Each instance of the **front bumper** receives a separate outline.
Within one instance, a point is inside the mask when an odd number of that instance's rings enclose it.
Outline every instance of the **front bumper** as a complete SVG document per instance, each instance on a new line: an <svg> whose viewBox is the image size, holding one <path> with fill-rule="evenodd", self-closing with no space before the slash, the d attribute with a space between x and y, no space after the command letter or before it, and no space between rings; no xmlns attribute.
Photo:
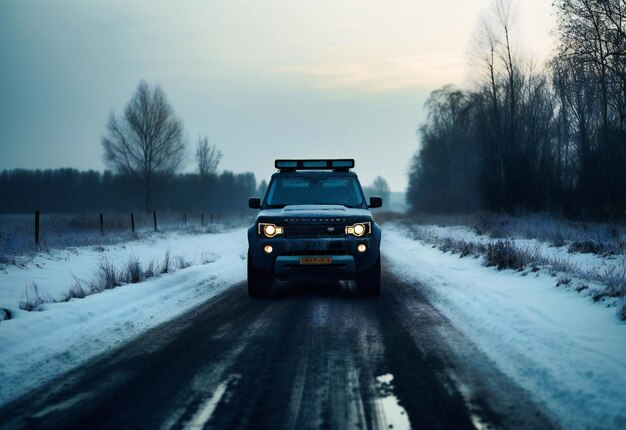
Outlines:
<svg viewBox="0 0 626 430"><path fill-rule="evenodd" d="M376 230L371 235L361 238L350 237L332 238L290 238L276 237L270 239L259 237L254 229L249 230L249 257L256 268L272 274L280 280L351 280L356 278L357 274L373 267L379 257L380 239L380 230L377 226ZM300 264L300 257L332 257L332 263L319 265ZM265 253L263 248L268 244L274 249L270 254ZM361 244L366 246L366 252L359 252L357 248Z"/></svg>
<svg viewBox="0 0 626 430"><path fill-rule="evenodd" d="M329 280L345 280L354 279L356 272L355 260L353 256L345 255L332 256L332 262L328 264L318 265L305 265L301 264L301 258L307 258L307 256L278 256L275 261L274 273L277 279L284 280L316 280L320 279ZM309 256L313 258L319 256Z"/></svg>

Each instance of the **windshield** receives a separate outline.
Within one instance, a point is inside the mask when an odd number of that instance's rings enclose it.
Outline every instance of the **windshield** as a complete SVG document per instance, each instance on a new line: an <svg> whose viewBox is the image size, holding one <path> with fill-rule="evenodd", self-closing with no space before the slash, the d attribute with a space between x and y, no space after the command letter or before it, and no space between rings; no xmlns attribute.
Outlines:
<svg viewBox="0 0 626 430"><path fill-rule="evenodd" d="M278 176L273 179L267 194L266 203L269 208L280 208L288 205L321 204L341 205L354 208L362 208L364 203L363 196L357 178L353 176L333 177L324 176L316 177L299 176L299 177Z"/></svg>

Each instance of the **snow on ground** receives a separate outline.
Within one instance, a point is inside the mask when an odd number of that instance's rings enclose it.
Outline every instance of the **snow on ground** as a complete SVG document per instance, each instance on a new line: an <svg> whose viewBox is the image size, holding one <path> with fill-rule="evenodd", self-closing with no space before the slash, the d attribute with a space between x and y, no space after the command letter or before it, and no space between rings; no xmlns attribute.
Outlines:
<svg viewBox="0 0 626 430"><path fill-rule="evenodd" d="M26 288L36 284L42 296L54 299L61 300L75 282L75 276L86 290L94 277L99 262L105 261L121 270L132 258L136 258L145 269L152 261L157 269L162 264L168 251L171 266L176 267L180 258L194 265L214 260L223 252L219 246L223 236L219 234L194 235L182 232L150 234L139 240L112 245L101 245L60 249L53 249L48 252L41 252L32 257L15 257L19 265L9 265L0 270L0 307L5 307L13 313L17 311L19 303L25 299Z"/></svg>
<svg viewBox="0 0 626 430"><path fill-rule="evenodd" d="M172 234L153 236L146 239L102 248L85 247L54 252L52 256L40 254L24 267L8 266L0 276L0 307L7 307L12 312L12 319L0 322L0 405L30 389L143 332L184 312L210 298L237 282L245 280L245 262L247 242L244 228L225 233L196 235ZM98 262L104 258L119 269L135 256L144 267L152 261L160 264L168 250L173 261L180 257L191 263L190 267L154 277L137 284L129 284L68 302L44 304L41 311L26 312L17 309L26 285L34 281L40 289L57 298L66 293L76 276L85 285L91 281Z"/></svg>
<svg viewBox="0 0 626 430"><path fill-rule="evenodd" d="M533 274L523 277L517 272L483 267L480 260L468 257L462 259L457 255L445 254L428 244L408 238L406 227L394 224L387 224L384 231L382 249L393 271L429 296L435 306L484 350L504 372L529 391L556 417L565 428L626 428L626 409L623 402L626 397L626 324L616 317L615 308L591 303L591 299L555 286L555 279L547 274Z"/></svg>
<svg viewBox="0 0 626 430"><path fill-rule="evenodd" d="M568 263L583 271L601 274L605 271L611 269L611 266L618 264L623 264L623 257L619 255L600 255L589 253L569 252L567 242L562 246L555 246L545 241L512 236L505 238L513 243L518 247L536 252L537 254L552 260L560 260ZM493 238L488 235L478 235L473 228L465 226L416 225L412 227L419 230L419 235L426 238L438 239L447 238L485 244L494 242L498 240L505 240L500 238Z"/></svg>

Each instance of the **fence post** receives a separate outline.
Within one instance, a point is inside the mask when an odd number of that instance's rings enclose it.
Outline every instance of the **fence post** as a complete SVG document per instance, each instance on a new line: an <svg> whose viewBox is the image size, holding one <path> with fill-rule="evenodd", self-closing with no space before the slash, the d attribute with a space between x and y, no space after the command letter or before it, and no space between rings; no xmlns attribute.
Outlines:
<svg viewBox="0 0 626 430"><path fill-rule="evenodd" d="M130 217L131 221L131 228L133 235L135 232L135 226L134 215L131 211Z"/></svg>
<svg viewBox="0 0 626 430"><path fill-rule="evenodd" d="M103 217L103 213L100 213L99 215L99 219L100 229L101 235L104 235L104 228Z"/></svg>
<svg viewBox="0 0 626 430"><path fill-rule="evenodd" d="M210 223L212 226L213 222L213 214L211 211L210 216Z"/></svg>
<svg viewBox="0 0 626 430"><path fill-rule="evenodd" d="M40 210L35 210L35 243L37 244L39 243L40 235Z"/></svg>
<svg viewBox="0 0 626 430"><path fill-rule="evenodd" d="M204 224L204 215L202 212L201 217L201 225L203 228Z"/></svg>
<svg viewBox="0 0 626 430"><path fill-rule="evenodd" d="M154 230L156 233L157 229L157 215L155 210L153 212L153 216Z"/></svg>
<svg viewBox="0 0 626 430"><path fill-rule="evenodd" d="M185 211L183 218L183 223L186 228L187 225L187 214Z"/></svg>

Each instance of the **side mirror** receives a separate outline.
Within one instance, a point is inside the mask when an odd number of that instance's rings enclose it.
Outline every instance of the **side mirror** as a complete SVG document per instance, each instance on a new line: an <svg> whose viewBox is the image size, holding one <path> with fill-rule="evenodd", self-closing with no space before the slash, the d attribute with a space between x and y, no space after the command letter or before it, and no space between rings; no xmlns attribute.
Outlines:
<svg viewBox="0 0 626 430"><path fill-rule="evenodd" d="M382 197L375 196L377 197L370 197L370 202L368 206L370 208L378 208L382 207L383 203L383 201Z"/></svg>
<svg viewBox="0 0 626 430"><path fill-rule="evenodd" d="M260 209L261 207L261 199L257 197L250 197L248 201L248 207L252 209Z"/></svg>

